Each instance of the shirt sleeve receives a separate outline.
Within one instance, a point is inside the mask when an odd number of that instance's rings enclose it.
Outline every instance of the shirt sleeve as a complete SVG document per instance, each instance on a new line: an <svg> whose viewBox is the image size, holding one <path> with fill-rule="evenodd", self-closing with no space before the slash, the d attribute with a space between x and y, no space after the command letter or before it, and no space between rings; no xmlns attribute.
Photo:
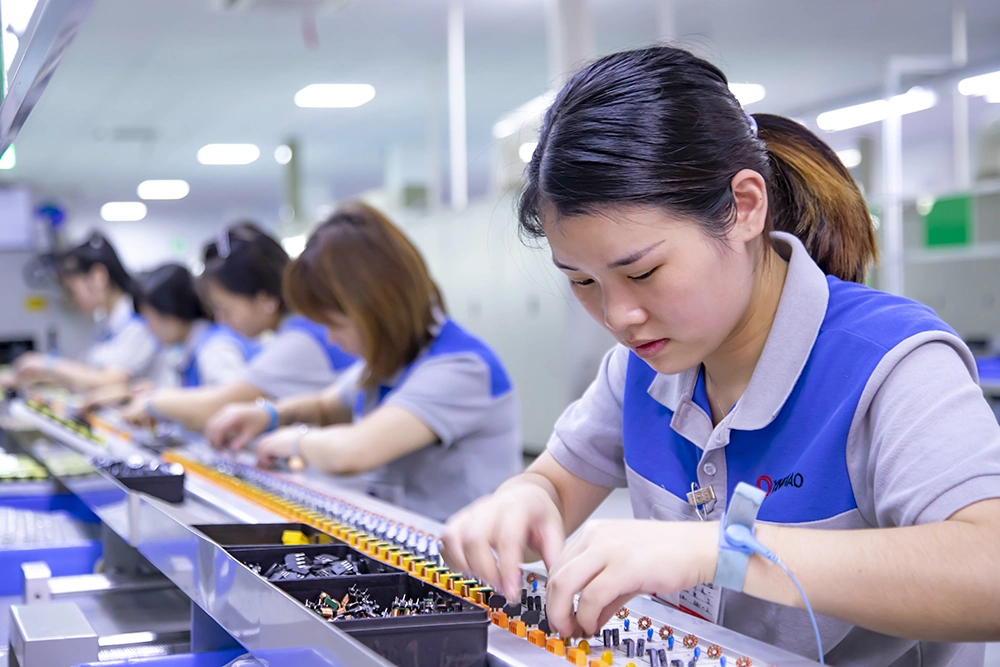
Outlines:
<svg viewBox="0 0 1000 667"><path fill-rule="evenodd" d="M609 488L625 487L627 483L624 459L622 428L622 403L628 356L628 349L618 345L605 355L596 377L580 399L570 405L558 419L546 448L561 466L571 473L590 483Z"/></svg>
<svg viewBox="0 0 1000 667"><path fill-rule="evenodd" d="M215 336L204 344L199 351L195 361L198 367L201 386L216 386L230 383L238 380L245 372L247 364L242 352L236 345L222 336Z"/></svg>
<svg viewBox="0 0 1000 667"><path fill-rule="evenodd" d="M158 350L158 343L145 324L138 320L132 320L110 340L94 345L85 356L86 363L97 368L114 368L124 370L132 379L145 377L151 372Z"/></svg>
<svg viewBox="0 0 1000 667"><path fill-rule="evenodd" d="M956 340L954 344L940 340L923 343L908 352L888 371L874 395L853 443L862 451L870 443L866 457L858 457L864 464L854 480L855 497L879 527L916 525L948 519L952 514L978 501L1000 497L1000 427L976 380L974 363L967 349Z"/></svg>
<svg viewBox="0 0 1000 667"><path fill-rule="evenodd" d="M356 399L360 389L360 382L365 366L364 361L359 360L344 370L337 378L335 382L330 389L334 393L344 406L353 411Z"/></svg>
<svg viewBox="0 0 1000 667"><path fill-rule="evenodd" d="M491 392L491 372L489 366L476 355L457 354L434 357L418 364L404 382L387 396L383 405L394 405L406 410L418 418L437 435L442 445L448 446L489 425L491 415L496 399Z"/></svg>
<svg viewBox="0 0 1000 667"><path fill-rule="evenodd" d="M320 392L335 381L337 375L332 371L326 352L315 339L300 330L288 330L280 333L251 361L241 379L254 386L267 396L280 399L296 395Z"/></svg>

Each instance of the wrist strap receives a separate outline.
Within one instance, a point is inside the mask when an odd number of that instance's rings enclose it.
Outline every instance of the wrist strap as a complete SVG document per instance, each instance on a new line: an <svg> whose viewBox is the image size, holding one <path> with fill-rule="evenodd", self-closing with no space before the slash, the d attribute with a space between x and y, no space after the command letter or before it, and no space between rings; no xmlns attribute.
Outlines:
<svg viewBox="0 0 1000 667"><path fill-rule="evenodd" d="M761 504L766 496L765 491L741 482L736 487L720 523L719 550L716 573L713 582L715 586L742 592L750 557L754 552L750 549L730 542L726 534L726 529L733 525L743 526L753 533L755 521Z"/></svg>
<svg viewBox="0 0 1000 667"><path fill-rule="evenodd" d="M262 398L258 398L255 402L256 406L265 410L268 414L269 418L269 422L264 432L271 432L277 429L280 424L280 416L277 407L272 401Z"/></svg>

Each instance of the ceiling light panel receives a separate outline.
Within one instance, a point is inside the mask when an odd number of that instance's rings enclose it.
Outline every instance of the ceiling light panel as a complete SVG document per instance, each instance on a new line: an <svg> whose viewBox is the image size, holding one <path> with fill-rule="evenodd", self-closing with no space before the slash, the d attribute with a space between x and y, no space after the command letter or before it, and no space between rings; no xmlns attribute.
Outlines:
<svg viewBox="0 0 1000 667"><path fill-rule="evenodd" d="M137 194L141 199L148 200L177 200L182 199L188 195L190 191L190 186L185 180L146 180L139 184L137 188Z"/></svg>
<svg viewBox="0 0 1000 667"><path fill-rule="evenodd" d="M312 84L302 89L295 94L294 99L296 105L303 108L353 108L361 106L371 101L375 96L375 90L373 86L366 84Z"/></svg>
<svg viewBox="0 0 1000 667"><path fill-rule="evenodd" d="M197 157L199 163L206 165L245 165L255 162L260 156L260 149L255 144L209 144L198 150Z"/></svg>
<svg viewBox="0 0 1000 667"><path fill-rule="evenodd" d="M107 222L135 222L144 219L147 213L146 205L141 202L108 202L101 207L100 213L103 220Z"/></svg>

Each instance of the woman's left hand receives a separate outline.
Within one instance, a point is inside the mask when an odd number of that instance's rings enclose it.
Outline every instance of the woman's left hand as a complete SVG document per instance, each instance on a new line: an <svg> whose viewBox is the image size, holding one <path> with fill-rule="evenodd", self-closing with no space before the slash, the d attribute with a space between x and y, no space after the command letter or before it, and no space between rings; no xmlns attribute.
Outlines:
<svg viewBox="0 0 1000 667"><path fill-rule="evenodd" d="M680 591L713 580L717 561L719 522L674 522L650 520L593 520L584 525L577 536L568 544L550 571L547 586L547 617L552 630L563 636L593 636L621 606L637 594L670 593ZM578 592L580 597L574 614L574 598Z"/></svg>
<svg viewBox="0 0 1000 667"><path fill-rule="evenodd" d="M21 385L42 382L49 374L50 362L46 355L36 352L27 352L18 357L14 363L14 369L16 372L16 382Z"/></svg>
<svg viewBox="0 0 1000 667"><path fill-rule="evenodd" d="M295 444L303 435L298 427L293 426L278 429L259 439L256 444L257 466L264 468L273 468L279 459L289 459L292 455L292 451Z"/></svg>

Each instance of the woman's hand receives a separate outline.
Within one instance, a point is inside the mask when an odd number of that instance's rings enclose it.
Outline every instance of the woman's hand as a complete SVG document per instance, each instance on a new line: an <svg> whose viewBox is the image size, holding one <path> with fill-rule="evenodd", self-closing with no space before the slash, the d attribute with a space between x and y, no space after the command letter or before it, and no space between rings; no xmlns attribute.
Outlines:
<svg viewBox="0 0 1000 667"><path fill-rule="evenodd" d="M271 417L266 409L253 403L228 404L214 415L208 422L204 431L206 438L213 447L230 449L238 451L246 447L252 439L265 432L270 422Z"/></svg>
<svg viewBox="0 0 1000 667"><path fill-rule="evenodd" d="M300 426L279 428L258 441L255 449L257 456L257 465L262 468L273 468L278 460L292 458L296 444L305 436L306 429Z"/></svg>
<svg viewBox="0 0 1000 667"><path fill-rule="evenodd" d="M127 384L116 384L99 388L91 391L84 395L82 410L86 412L90 411L103 407L118 405L127 402L133 395L133 391Z"/></svg>
<svg viewBox="0 0 1000 667"><path fill-rule="evenodd" d="M16 374L16 384L21 385L34 384L44 382L51 374L51 368L53 360L46 355L36 352L27 352L18 357L14 363L14 370Z"/></svg>
<svg viewBox="0 0 1000 667"><path fill-rule="evenodd" d="M714 580L720 528L718 522L670 522L650 520L596 520L587 523L561 553L556 563L550 565L547 586L547 618L553 631L565 636L591 636L601 628L620 607L637 594L672 593ZM579 599L574 613L574 598L578 593Z"/></svg>
<svg viewBox="0 0 1000 667"><path fill-rule="evenodd" d="M521 478L515 478L498 489L494 494L479 499L449 519L444 533L442 554L451 568L479 578L512 600L518 596L521 585L521 566L528 548L541 555L548 567L557 562L565 540L563 518L552 496L548 491L525 475Z"/></svg>
<svg viewBox="0 0 1000 667"><path fill-rule="evenodd" d="M150 427L154 424L155 420L150 414L148 409L153 397L152 392L135 396L126 408L121 411L121 419L132 426L139 427Z"/></svg>

